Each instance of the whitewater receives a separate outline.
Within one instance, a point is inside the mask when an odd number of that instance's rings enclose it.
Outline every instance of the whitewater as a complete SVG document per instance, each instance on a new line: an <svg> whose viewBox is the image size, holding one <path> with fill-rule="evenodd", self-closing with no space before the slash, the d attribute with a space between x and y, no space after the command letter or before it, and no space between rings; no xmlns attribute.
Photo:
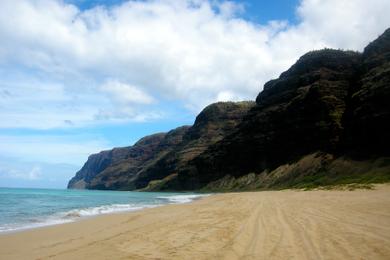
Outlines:
<svg viewBox="0 0 390 260"><path fill-rule="evenodd" d="M9 232L76 221L80 219L105 214L134 211L170 204L187 203L205 196L209 194L182 193L173 193L118 191L78 190L54 189L36 189L14 188L0 188L0 233Z"/></svg>

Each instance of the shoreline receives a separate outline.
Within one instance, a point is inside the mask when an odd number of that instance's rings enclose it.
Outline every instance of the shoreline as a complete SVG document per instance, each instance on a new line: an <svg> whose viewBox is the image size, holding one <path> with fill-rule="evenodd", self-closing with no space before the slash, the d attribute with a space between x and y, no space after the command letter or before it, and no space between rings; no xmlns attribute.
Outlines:
<svg viewBox="0 0 390 260"><path fill-rule="evenodd" d="M204 198L213 195L213 193L208 193L200 194L192 193L188 192L188 194L184 193L176 195L167 196L166 199L170 202L158 204L148 204L136 206L130 206L132 204L129 204L129 209L124 209L112 210L108 212L103 212L95 213L88 215L83 215L80 213L76 213L79 211L91 210L104 207L112 207L116 205L116 204L99 205L99 206L84 208L77 208L67 211L54 213L53 215L42 216L42 219L46 219L46 221L38 222L35 224L20 223L21 226L13 228L14 229L0 231L0 236L10 234L28 231L38 229L55 226L77 222L94 218L102 216L122 214L126 214L134 212L142 211L147 209L170 205L174 205L187 204Z"/></svg>
<svg viewBox="0 0 390 260"><path fill-rule="evenodd" d="M142 259L274 259L295 258L299 259L334 258L343 258L388 259L390 255L390 185L376 185L374 190L336 191L306 191L290 190L216 194L182 204L171 204L129 212L101 215L73 222L4 234L0 233L0 258L9 259L41 258L70 259L115 259L119 258Z"/></svg>

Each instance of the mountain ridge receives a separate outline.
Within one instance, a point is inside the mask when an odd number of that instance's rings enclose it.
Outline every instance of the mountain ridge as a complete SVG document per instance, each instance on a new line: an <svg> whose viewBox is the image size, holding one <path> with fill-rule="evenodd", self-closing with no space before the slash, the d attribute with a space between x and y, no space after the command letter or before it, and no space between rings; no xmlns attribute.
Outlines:
<svg viewBox="0 0 390 260"><path fill-rule="evenodd" d="M119 148L101 152L90 156L87 161L81 169L69 182L68 188L91 189L113 189L128 190L141 189L146 187L150 181L158 180L172 174L171 171L174 171L188 160L199 154L206 148L208 144L213 143L221 139L234 128L254 102L219 102L207 106L197 117L193 126L185 126L179 127L166 133L159 133L142 138L132 146ZM112 159L114 153L118 154ZM117 151L121 151L120 155Z"/></svg>
<svg viewBox="0 0 390 260"><path fill-rule="evenodd" d="M301 184L316 185L326 185L341 181L390 181L390 111L388 103L390 99L390 29L387 29L379 38L369 44L362 53L350 51L327 49L312 51L304 55L277 79L269 80L256 98L256 102L232 103L216 103L208 106L198 115L193 126L188 127L180 133L176 143L165 150L154 146L140 147L136 144L132 147L115 149L110 152L103 152L99 158L91 157L84 166L69 183L68 188L122 189L131 190L229 190L297 187ZM136 175L130 175L128 169L123 171L127 179L122 181L120 185L107 185L109 179L115 179L118 174L114 166L122 163L136 167L140 168ZM144 149L152 159L136 164L144 158L137 160L130 156L124 155L135 149ZM161 133L155 141L159 144L166 136ZM130 176L137 176L135 180L129 182ZM86 171L93 166L95 171ZM131 165L131 158L136 161ZM98 185L94 184L99 179Z"/></svg>

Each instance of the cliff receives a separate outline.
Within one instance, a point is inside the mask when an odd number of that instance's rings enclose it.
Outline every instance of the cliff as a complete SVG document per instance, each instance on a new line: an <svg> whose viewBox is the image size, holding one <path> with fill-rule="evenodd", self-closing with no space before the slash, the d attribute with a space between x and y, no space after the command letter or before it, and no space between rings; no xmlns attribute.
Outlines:
<svg viewBox="0 0 390 260"><path fill-rule="evenodd" d="M130 190L145 188L151 182L160 180L168 176L171 180L179 168L201 153L210 145L215 143L234 130L243 117L254 104L254 102L220 102L208 106L198 115L192 127L186 126L180 127L167 133L161 133L145 137L132 146L120 148L115 148L111 150L98 153L90 156L87 161L81 169L69 182L68 188L89 189Z"/></svg>
<svg viewBox="0 0 390 260"><path fill-rule="evenodd" d="M176 188L187 189L199 189L205 187L209 189L224 189L223 183L228 186L227 178L240 188L240 178L246 180L246 187L263 188L298 187L302 183L324 185L344 181L370 180L390 180L389 142L390 138L390 107L387 103L390 98L390 30L387 30L383 35L367 46L362 54L354 52L327 49L311 52L303 56L287 71L281 74L279 78L266 83L263 90L256 99L256 106L251 110L235 132L209 148L197 158L179 175L180 183Z"/></svg>
<svg viewBox="0 0 390 260"><path fill-rule="evenodd" d="M76 176L79 181L70 183L69 187L83 187L84 183L91 183L84 188L136 189L149 190L227 190L260 189L326 185L338 183L390 181L390 107L387 102L390 98L390 28L385 33L366 47L363 53L328 49L310 52L304 55L288 70L281 74L279 78L266 83L263 90L256 98L256 103L218 103L205 108L198 116L193 126L183 131L180 140L164 152L155 145L151 145L148 150L152 159L147 165L138 162L145 159L130 160L123 154L135 148L137 144L130 148L122 148L108 152L102 152L96 159L93 155ZM116 182L118 172L123 172L128 184L118 186L106 184ZM118 171L110 165L123 165L128 167ZM128 174L131 167L138 167L135 175ZM165 139L164 133L155 138ZM103 170L108 164L111 171ZM93 185L98 180L99 185Z"/></svg>
<svg viewBox="0 0 390 260"><path fill-rule="evenodd" d="M172 148L176 144L180 142L183 134L186 131L187 127L183 127L173 130L168 133L162 133L156 134L142 138L133 146L113 149L108 151L103 151L97 154L91 155L80 171L76 173L76 176L71 179L68 185L68 188L86 189L103 189L111 187L113 189L118 189L125 185L128 181L130 179L134 177L139 169L144 167L149 162L156 158L160 154Z"/></svg>

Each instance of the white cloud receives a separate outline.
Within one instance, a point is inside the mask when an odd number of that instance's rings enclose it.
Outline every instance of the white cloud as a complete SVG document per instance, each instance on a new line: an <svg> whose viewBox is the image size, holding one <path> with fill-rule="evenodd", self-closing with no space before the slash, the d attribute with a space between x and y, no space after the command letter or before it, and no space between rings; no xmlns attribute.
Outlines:
<svg viewBox="0 0 390 260"><path fill-rule="evenodd" d="M226 1L188 0L131 1L112 7L99 7L82 11L73 5L53 0L1 0L0 5L0 68L4 74L16 71L29 73L29 77L48 84L39 87L33 84L30 92L26 91L31 83L27 78L23 83L14 84L14 88L4 87L4 77L0 82L0 127L20 127L49 128L79 126L110 121L149 120L161 117L161 111L156 112L155 104L179 101L196 113L211 101L231 99L254 99L264 83L288 68L302 54L313 49L329 47L360 50L390 25L390 0L302 0L297 10L299 21L295 26L283 21L271 21L267 24L260 25L239 18L244 7ZM7 79L7 84L18 79L18 74ZM30 94L36 90L37 95Z"/></svg>
<svg viewBox="0 0 390 260"><path fill-rule="evenodd" d="M303 0L298 9L298 13L302 20L301 24L298 27L301 33L305 35L309 35L318 40L331 47L340 48L361 50L368 42L373 40L387 28L390 26L390 18L388 14L390 9L390 1L386 0L343 0L339 1L335 0Z"/></svg>
<svg viewBox="0 0 390 260"><path fill-rule="evenodd" d="M75 172L80 169L80 166L65 164L51 164L39 162L26 162L0 156L0 187L40 187L61 188L65 188L70 178L74 176Z"/></svg>
<svg viewBox="0 0 390 260"><path fill-rule="evenodd" d="M232 93L228 91L220 91L222 92L218 93L216 100L219 101L228 101L236 99Z"/></svg>
<svg viewBox="0 0 390 260"><path fill-rule="evenodd" d="M35 166L31 169L32 170L28 172L27 179L31 180L35 180L41 178L42 174L41 169L39 166Z"/></svg>
<svg viewBox="0 0 390 260"><path fill-rule="evenodd" d="M98 113L95 114L95 119L103 123L109 121L118 123L130 121L137 122L143 122L161 118L164 114L160 112L148 111L139 112L142 111L145 105L150 105L156 103L156 100L151 96L138 87L123 83L116 80L107 80L97 89L101 92L111 101L109 106L100 106Z"/></svg>
<svg viewBox="0 0 390 260"><path fill-rule="evenodd" d="M8 168L4 168L4 166L0 165L0 178L5 178L18 179L31 181L40 179L42 175L41 167L37 166L33 166L30 170L23 170L12 168L13 169Z"/></svg>
<svg viewBox="0 0 390 260"><path fill-rule="evenodd" d="M114 100L114 101L122 103L126 105L129 104L150 104L154 102L154 98L138 88L115 80L111 80L104 83L100 88L104 92L109 94Z"/></svg>
<svg viewBox="0 0 390 260"><path fill-rule="evenodd" d="M62 83L57 83L41 81L30 77L20 77L16 74L15 79L7 79L3 76L0 85L0 90L7 94L0 98L0 128L28 127L38 129L46 129L72 126L74 121L78 125L86 125L97 111L97 104L104 104L104 99L96 95L87 96L87 93L79 93L76 95L68 93ZM5 75L0 72L0 76Z"/></svg>

